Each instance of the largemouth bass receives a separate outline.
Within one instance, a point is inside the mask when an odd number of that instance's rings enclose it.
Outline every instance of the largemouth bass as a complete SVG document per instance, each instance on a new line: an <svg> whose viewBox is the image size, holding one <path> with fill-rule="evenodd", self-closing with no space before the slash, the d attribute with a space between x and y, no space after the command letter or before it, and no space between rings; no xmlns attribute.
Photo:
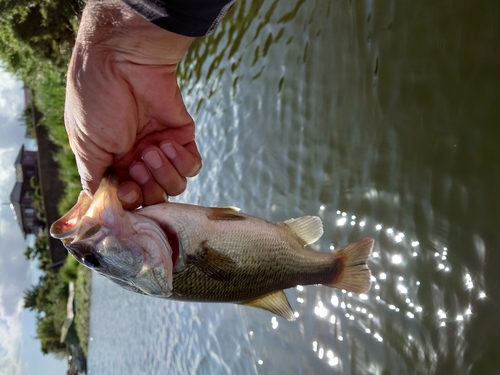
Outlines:
<svg viewBox="0 0 500 375"><path fill-rule="evenodd" d="M326 253L309 250L305 246L316 241L323 233L322 223L319 217L305 216L275 224L240 212L234 208L214 208L167 202L130 211L124 211L117 196L118 179L112 171L104 178L92 199L82 192L76 205L64 216L51 226L50 232L53 237L61 239L67 249L80 263L101 274L128 290L156 297L188 301L237 303L266 309L289 320L294 320L293 312L283 290L300 285L321 284L358 293L368 292L372 276L366 263L372 251L374 239L366 238L335 251Z"/></svg>

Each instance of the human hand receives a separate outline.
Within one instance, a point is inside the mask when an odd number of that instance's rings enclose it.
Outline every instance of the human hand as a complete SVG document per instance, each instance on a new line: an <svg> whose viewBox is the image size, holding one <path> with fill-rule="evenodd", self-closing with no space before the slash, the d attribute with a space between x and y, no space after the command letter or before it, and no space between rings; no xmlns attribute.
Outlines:
<svg viewBox="0 0 500 375"><path fill-rule="evenodd" d="M83 14L68 72L65 112L65 123L71 147L75 154L83 188L90 196L95 192L107 168L111 166L117 171L121 183L118 193L125 210L164 201L167 195L176 195L184 191L187 177L195 176L201 168L201 158L194 140L194 123L186 109L176 80L175 68L194 39L166 31L143 19L118 0L95 1L89 0Z"/></svg>

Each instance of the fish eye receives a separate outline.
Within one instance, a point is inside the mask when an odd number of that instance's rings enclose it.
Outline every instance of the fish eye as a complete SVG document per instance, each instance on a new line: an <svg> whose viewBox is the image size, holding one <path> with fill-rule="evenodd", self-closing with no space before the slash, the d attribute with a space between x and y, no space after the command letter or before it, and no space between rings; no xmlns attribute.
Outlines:
<svg viewBox="0 0 500 375"><path fill-rule="evenodd" d="M89 268L96 268L100 266L100 263L96 256L92 254L88 254L84 256L83 261L84 265L88 267Z"/></svg>

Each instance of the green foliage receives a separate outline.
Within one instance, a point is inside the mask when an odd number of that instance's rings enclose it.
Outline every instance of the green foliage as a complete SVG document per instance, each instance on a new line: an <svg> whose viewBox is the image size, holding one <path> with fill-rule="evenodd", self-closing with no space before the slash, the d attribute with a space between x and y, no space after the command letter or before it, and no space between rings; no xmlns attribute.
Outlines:
<svg viewBox="0 0 500 375"><path fill-rule="evenodd" d="M84 4L83 0L0 0L0 59L7 70L13 73L32 90L35 108L42 113L41 123L48 128L51 139L60 147L56 157L60 167L61 179L65 185L65 195L60 203L61 214L65 213L75 203L81 187L74 156L69 145L64 123L65 76L81 11ZM90 294L90 271L68 256L66 263L57 274L47 268L51 263L48 253L48 235L46 230L37 237L33 247L26 248L25 255L27 259L38 261L38 266L44 272L37 284L24 292L24 307L37 313L37 336L40 340L43 353L53 353L57 355L66 355L66 345L60 343L61 328L66 317L66 308L69 281L75 281L75 325L85 353L87 353L88 329ZM23 115L29 129L40 124L33 124L31 109ZM42 201L38 202L39 193L39 187L34 194L36 204L43 208Z"/></svg>
<svg viewBox="0 0 500 375"><path fill-rule="evenodd" d="M41 349L44 354L50 353L62 355L66 353L66 344L60 344L61 328L67 316L66 306L69 295L68 288L69 281L75 281L75 323L78 336L85 354L87 354L87 345L89 334L88 324L89 320L90 288L90 271L81 265L72 257L68 257L66 263L60 270L58 275L48 271L40 277L38 284L24 292L24 307L37 313L37 337L41 343Z"/></svg>
<svg viewBox="0 0 500 375"><path fill-rule="evenodd" d="M22 121L26 126L28 132L31 136L31 137L35 139L36 138L36 134L34 126L32 108L31 106L26 106L23 111L22 115L20 117L20 121Z"/></svg>
<svg viewBox="0 0 500 375"><path fill-rule="evenodd" d="M75 326L80 343L81 346L86 356L88 355L88 341L90 336L89 333L90 309L91 287L91 276L92 272L86 267L79 265L77 272L77 278L75 282Z"/></svg>
<svg viewBox="0 0 500 375"><path fill-rule="evenodd" d="M60 343L61 328L66 316L66 303L68 296L68 284L52 272L47 271L47 267L51 262L47 252L48 248L48 234L45 229L36 239L33 247L28 247L25 252L26 258L31 260L38 261L39 269L46 271L39 279L38 284L29 289L24 291L24 307L37 313L37 338L39 338L41 343L41 349L44 354L51 353L62 355L66 351L66 346Z"/></svg>
<svg viewBox="0 0 500 375"><path fill-rule="evenodd" d="M31 311L33 311L37 309L37 301L40 287L41 286L37 285L31 288L24 291L24 308L28 309Z"/></svg>
<svg viewBox="0 0 500 375"><path fill-rule="evenodd" d="M38 235L36 239L33 247L28 247L25 251L24 256L25 254L26 259L30 260L38 260L40 269L46 269L49 264L51 264L51 261L48 255L48 234L46 228Z"/></svg>
<svg viewBox="0 0 500 375"><path fill-rule="evenodd" d="M34 102L36 107L43 115L41 122L50 129L50 135L53 141L62 148L69 149L68 137L64 125L64 112L65 90L65 79L66 69L55 69L53 70L44 72L43 76L38 79L37 82L32 83L31 87L34 92Z"/></svg>
<svg viewBox="0 0 500 375"><path fill-rule="evenodd" d="M66 259L65 264L61 268L59 271L59 275L64 282L68 283L72 281L76 281L78 272L79 264L74 257L70 256L69 255Z"/></svg>
<svg viewBox="0 0 500 375"><path fill-rule="evenodd" d="M26 82L30 83L35 82L42 70L48 70L65 67L69 58L74 41L77 20L83 4L77 0L50 1L46 0L0 0L0 44L0 58L6 62L10 71L15 73Z"/></svg>
<svg viewBox="0 0 500 375"><path fill-rule="evenodd" d="M56 158L60 165L61 178L65 185L66 195L62 200L60 207L61 214L65 212L75 203L81 187L73 153L70 149L64 123L65 75L80 15L84 4L82 0L0 0L0 59L6 63L8 70L17 75L33 91L35 107L44 115L41 121L49 130L50 137L61 148Z"/></svg>
<svg viewBox="0 0 500 375"><path fill-rule="evenodd" d="M54 353L52 354L66 355L66 344L60 342L61 329L64 319L60 319L59 315L51 311L45 316L38 315L37 320L37 339L39 339L41 343L41 349L43 354Z"/></svg>
<svg viewBox="0 0 500 375"><path fill-rule="evenodd" d="M37 337L41 342L41 349L44 354L50 353L65 353L66 349L66 345L60 343L61 328L66 317L66 304L68 297L68 284L64 282L55 274L47 271L39 280L38 284L25 291L24 296L24 307L37 313Z"/></svg>
<svg viewBox="0 0 500 375"><path fill-rule="evenodd" d="M45 213L43 201L43 198L41 194L41 190L40 185L39 185L35 176L32 176L30 180L30 185L34 191L29 193L31 195L32 201L31 205L35 210L37 213L37 217L40 221L45 222Z"/></svg>
<svg viewBox="0 0 500 375"><path fill-rule="evenodd" d="M68 256L64 265L57 274L47 270L47 267L51 262L47 254L47 233L46 231L37 238L33 247L26 250L25 255L28 259L38 260L40 269L46 271L40 278L37 284L24 291L24 307L37 313L37 337L41 343L41 349L44 354L51 353L62 357L66 352L66 345L60 343L61 328L66 318L66 306L69 295L68 286L70 281L75 281L75 327L83 350L86 356L89 334L91 271L79 264L73 257Z"/></svg>

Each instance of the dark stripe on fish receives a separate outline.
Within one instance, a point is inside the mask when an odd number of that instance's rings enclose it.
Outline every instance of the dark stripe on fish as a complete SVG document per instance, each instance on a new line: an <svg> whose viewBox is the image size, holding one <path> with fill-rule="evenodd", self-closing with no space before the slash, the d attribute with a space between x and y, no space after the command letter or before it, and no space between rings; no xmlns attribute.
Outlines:
<svg viewBox="0 0 500 375"><path fill-rule="evenodd" d="M234 209L228 208L211 208L209 214L207 214L207 218L210 220L214 221L221 220L230 220L228 221L236 220L236 221L240 220L244 220L247 218L236 211Z"/></svg>
<svg viewBox="0 0 500 375"><path fill-rule="evenodd" d="M229 281L236 266L236 262L228 256L208 246L205 240L196 251L195 254L186 254L186 261L188 264L192 264L205 274L211 278L218 281Z"/></svg>
<svg viewBox="0 0 500 375"><path fill-rule="evenodd" d="M342 277L343 272L345 267L345 261L343 256L335 256L337 254L333 253L335 257L337 259L336 260L333 264L333 269L329 275L333 275L333 278L331 282L327 282L322 284L330 284L328 285L334 284L339 281Z"/></svg>

